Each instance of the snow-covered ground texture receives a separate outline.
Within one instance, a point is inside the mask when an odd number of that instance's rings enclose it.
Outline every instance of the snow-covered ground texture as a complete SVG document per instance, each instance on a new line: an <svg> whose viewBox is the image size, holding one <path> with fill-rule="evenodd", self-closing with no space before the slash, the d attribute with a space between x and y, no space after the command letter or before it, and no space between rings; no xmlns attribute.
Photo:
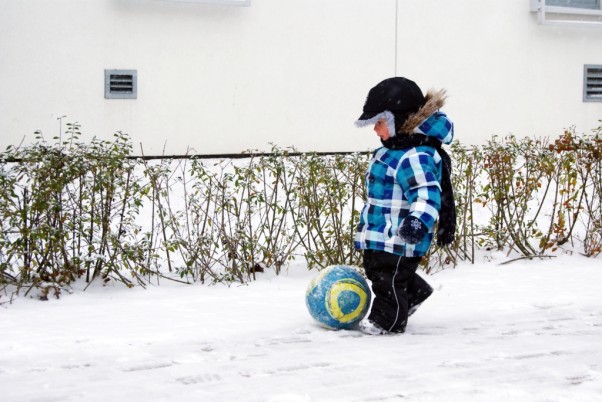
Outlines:
<svg viewBox="0 0 602 402"><path fill-rule="evenodd" d="M287 273L278 277L266 271L251 285L226 287L164 283L153 288L92 287L45 302L23 298L0 308L0 399L5 402L96 401L267 401L274 402L339 401L374 401L585 402L602 401L602 265L599 260L574 255L500 265L502 257L473 265L465 264L426 277L437 291L411 319L405 334L390 336L368 336L355 331L332 331L321 328L310 317L304 303L306 287L317 271L309 271L301 264L292 264Z"/></svg>

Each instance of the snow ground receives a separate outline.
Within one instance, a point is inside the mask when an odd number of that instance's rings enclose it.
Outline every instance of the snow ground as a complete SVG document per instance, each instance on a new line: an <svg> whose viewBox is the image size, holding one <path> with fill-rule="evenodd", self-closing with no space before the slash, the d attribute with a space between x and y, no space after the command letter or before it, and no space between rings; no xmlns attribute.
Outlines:
<svg viewBox="0 0 602 402"><path fill-rule="evenodd" d="M277 277L267 272L249 286L187 286L169 282L146 290L96 287L46 302L18 298L11 306L0 306L0 397L4 402L97 401L258 401L277 402L338 401L474 401L585 402L602 401L602 265L599 260L574 255L545 260L518 261L506 266L494 261L448 269L426 278L437 290L411 319L404 335L370 337L355 331L329 331L317 326L306 311L304 300L305 289L316 272L307 271L303 265L293 265L286 276Z"/></svg>

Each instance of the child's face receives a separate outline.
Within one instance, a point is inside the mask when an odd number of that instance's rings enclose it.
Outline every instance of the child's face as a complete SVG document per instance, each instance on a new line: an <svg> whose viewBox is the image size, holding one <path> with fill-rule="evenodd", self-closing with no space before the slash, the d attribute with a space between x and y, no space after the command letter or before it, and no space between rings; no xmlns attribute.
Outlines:
<svg viewBox="0 0 602 402"><path fill-rule="evenodd" d="M381 119L376 122L374 126L374 130L381 140L387 140L391 137L390 136L389 130L386 121L383 119Z"/></svg>

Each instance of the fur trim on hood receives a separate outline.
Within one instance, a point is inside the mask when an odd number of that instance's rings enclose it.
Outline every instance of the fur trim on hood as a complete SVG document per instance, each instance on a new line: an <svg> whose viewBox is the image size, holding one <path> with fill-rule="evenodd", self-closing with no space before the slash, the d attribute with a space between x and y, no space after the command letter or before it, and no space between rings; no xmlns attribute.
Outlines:
<svg viewBox="0 0 602 402"><path fill-rule="evenodd" d="M426 102L416 113L410 115L397 133L414 133L416 128L418 128L422 122L443 107L447 98L446 90L442 89L437 91L430 89L425 96Z"/></svg>

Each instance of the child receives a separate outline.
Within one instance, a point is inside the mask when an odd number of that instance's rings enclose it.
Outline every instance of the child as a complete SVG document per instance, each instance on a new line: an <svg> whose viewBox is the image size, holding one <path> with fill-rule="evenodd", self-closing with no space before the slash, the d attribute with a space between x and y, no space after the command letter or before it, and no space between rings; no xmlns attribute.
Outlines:
<svg viewBox="0 0 602 402"><path fill-rule="evenodd" d="M413 81L400 77L392 77L381 82L369 91L362 114L355 124L360 127L372 124L383 145L374 152L366 177L367 199L360 216L355 239L355 248L363 250L363 265L375 296L369 316L360 322L359 328L362 332L373 335L404 332L408 318L429 295L434 291L416 272L421 259L428 251L434 236L434 230L438 220L437 244L441 246L452 243L455 229L455 207L450 177L451 165L449 157L440 145L451 143L453 136L453 123L439 110L445 103L445 91L429 91L424 97L419 87Z"/></svg>

